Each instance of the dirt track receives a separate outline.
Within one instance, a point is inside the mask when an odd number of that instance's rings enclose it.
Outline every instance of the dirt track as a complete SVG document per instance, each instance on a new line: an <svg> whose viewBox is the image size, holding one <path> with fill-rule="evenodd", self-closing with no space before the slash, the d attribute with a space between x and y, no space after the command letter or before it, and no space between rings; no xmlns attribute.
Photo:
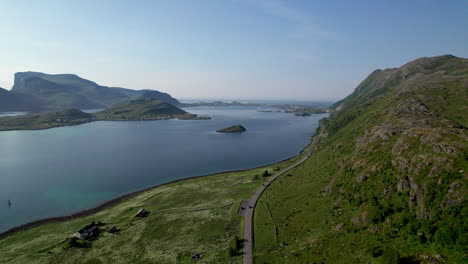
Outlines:
<svg viewBox="0 0 468 264"><path fill-rule="evenodd" d="M266 181L264 183L248 201L248 206L244 209L242 214L245 220L244 223L244 247L243 264L253 264L253 258L252 254L253 248L252 241L253 243L253 213L257 202L259 198L266 188L275 180L280 176L290 170L296 167L301 164L309 158L311 154L309 152L306 156L296 163L281 171L271 177Z"/></svg>
<svg viewBox="0 0 468 264"><path fill-rule="evenodd" d="M307 152L306 156L296 163L281 171L274 175L265 182L256 192L252 197L248 200L243 201L242 205L248 204L243 211L241 215L244 216L244 247L243 264L253 264L253 241L254 237L253 222L253 216L256 204L259 198L266 188L281 175L305 162L311 155L317 146L326 136L321 130L320 133L314 136L310 145L304 149L301 153Z"/></svg>

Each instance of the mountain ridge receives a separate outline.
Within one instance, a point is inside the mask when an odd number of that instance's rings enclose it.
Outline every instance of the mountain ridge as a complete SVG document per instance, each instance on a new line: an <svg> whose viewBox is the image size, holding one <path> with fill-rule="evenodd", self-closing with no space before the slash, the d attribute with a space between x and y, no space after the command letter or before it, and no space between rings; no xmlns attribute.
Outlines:
<svg viewBox="0 0 468 264"><path fill-rule="evenodd" d="M311 158L286 177L275 183L265 196L260 199L255 223L256 236L270 240L258 239L255 245L258 255L255 262L263 263L302 263L316 262L337 263L427 263L461 262L468 242L464 236L468 231L466 197L468 193L466 172L468 149L467 113L468 89L468 60L449 55L414 60L397 68L373 71L349 96L333 105L334 111L330 117L321 121L314 140L320 142ZM275 232L279 241L274 243Z"/></svg>
<svg viewBox="0 0 468 264"><path fill-rule="evenodd" d="M40 72L19 72L15 73L15 77L14 84L10 92L14 94L20 94L32 96L43 102L43 108L49 110L60 110L73 108L82 109L90 109L105 108L120 104L127 103L132 100L148 98L162 100L174 105L180 105L179 101L168 94L153 90L133 90L125 88L101 86L94 82L80 77L74 74L47 74Z"/></svg>

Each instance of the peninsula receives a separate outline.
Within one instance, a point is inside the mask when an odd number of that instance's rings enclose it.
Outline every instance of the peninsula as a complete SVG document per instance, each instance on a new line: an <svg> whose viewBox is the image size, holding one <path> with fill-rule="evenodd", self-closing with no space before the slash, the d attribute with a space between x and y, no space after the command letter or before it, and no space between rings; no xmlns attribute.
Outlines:
<svg viewBox="0 0 468 264"><path fill-rule="evenodd" d="M76 109L72 109L42 113L17 116L0 117L0 131L17 130L35 130L46 129L56 127L71 126L96 121L142 121L173 119L175 118L185 120L206 120L210 117L199 117L195 114L191 114L179 108L164 101L152 99L144 99L142 100L135 100L125 104L115 106L93 114L86 113Z"/></svg>

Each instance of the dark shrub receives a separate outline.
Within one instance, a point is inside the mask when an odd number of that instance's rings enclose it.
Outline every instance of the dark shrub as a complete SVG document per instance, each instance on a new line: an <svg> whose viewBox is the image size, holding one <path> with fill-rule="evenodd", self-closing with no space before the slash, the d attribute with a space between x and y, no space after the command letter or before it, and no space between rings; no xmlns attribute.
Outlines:
<svg viewBox="0 0 468 264"><path fill-rule="evenodd" d="M396 249L388 247L383 251L382 258L382 263L387 264L396 264L400 263L400 258L399 253Z"/></svg>

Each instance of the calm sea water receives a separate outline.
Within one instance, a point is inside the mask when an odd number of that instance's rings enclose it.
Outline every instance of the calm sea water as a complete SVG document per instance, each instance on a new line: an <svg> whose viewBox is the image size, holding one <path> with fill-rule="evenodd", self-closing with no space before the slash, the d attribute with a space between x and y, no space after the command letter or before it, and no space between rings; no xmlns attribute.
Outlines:
<svg viewBox="0 0 468 264"><path fill-rule="evenodd" d="M144 188L178 179L230 170L245 169L272 163L294 156L307 145L318 123L324 114L307 117L297 117L291 114L274 112L259 112L257 107L226 107L222 108L196 107L185 110L204 116L211 116L213 120L203 120L191 121L177 120L126 122L95 122L77 126L35 131L18 131L0 132L0 232L25 223L48 217L65 215L96 206L110 199ZM242 124L247 128L247 132L240 134L218 134L214 130L235 124ZM8 208L8 200L12 201L12 207Z"/></svg>

